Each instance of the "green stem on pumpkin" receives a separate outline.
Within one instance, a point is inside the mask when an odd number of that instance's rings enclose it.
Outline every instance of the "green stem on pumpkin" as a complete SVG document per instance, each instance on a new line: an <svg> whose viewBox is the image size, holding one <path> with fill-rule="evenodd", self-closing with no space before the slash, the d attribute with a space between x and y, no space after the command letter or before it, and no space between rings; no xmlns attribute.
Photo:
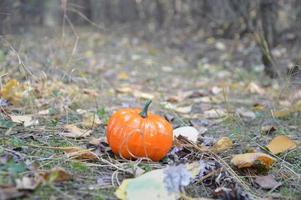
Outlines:
<svg viewBox="0 0 301 200"><path fill-rule="evenodd" d="M152 100L148 100L145 104L142 110L139 114L141 117L146 118L147 116L147 112L149 107L152 102Z"/></svg>

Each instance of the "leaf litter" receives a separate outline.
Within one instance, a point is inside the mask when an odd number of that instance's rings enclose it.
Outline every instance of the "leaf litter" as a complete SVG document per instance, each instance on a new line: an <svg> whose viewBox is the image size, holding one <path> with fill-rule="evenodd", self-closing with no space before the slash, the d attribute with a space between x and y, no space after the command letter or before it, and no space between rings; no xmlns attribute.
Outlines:
<svg viewBox="0 0 301 200"><path fill-rule="evenodd" d="M279 192L286 184L280 185L278 181L290 183L293 187L299 187L290 180L296 176L298 167L298 156L291 158L296 152L300 152L298 146L300 138L295 132L290 132L294 137L282 135L276 135L283 130L290 131L289 127L296 126L295 131L299 128L297 121L301 108L298 95L291 95L291 100L281 97L279 103L277 93L281 93L278 86L261 84L260 80L244 81L238 76L205 61L197 70L191 69L191 73L182 67L188 65L181 55L166 59L159 56L145 55L144 51L147 46L132 48L128 38L114 38L114 45L110 46L112 40L103 35L93 34L82 38L93 44L93 37L101 41L99 45L106 45L106 51L99 52L100 59L94 59L96 52L89 50L83 51L88 63L96 68L82 67L80 63L74 60L72 64L78 64L75 70L66 67L52 73L48 72L46 77L24 81L24 77L14 76L13 68L7 69L8 75L3 80L0 96L0 104L1 110L0 129L11 134L3 134L4 140L4 150L0 150L1 155L8 152L19 159L28 160L28 156L40 163L42 169L37 170L5 165L5 170L20 175L12 178L17 185L0 185L0 198L7 199L36 194L27 191L40 191L46 182L59 190L69 186L76 187L78 194L93 181L97 184L102 177L99 172L104 172L109 180L105 184L112 192L116 191L117 197L126 199L145 198L148 193L150 198L157 194L167 199L175 197L200 196L192 191L201 191L205 197L216 198L230 197L247 199L251 196L265 195L254 186ZM104 139L106 120L116 109L126 105L136 105L145 99L153 99L155 103L154 108L160 114L172 114L174 119L169 121L176 127L175 132L174 146L165 159L157 163L141 160L124 160L112 154ZM43 52L53 60L53 65L61 65L62 61L52 53ZM223 52L225 44L212 38L210 43ZM255 168L260 171L259 164L267 169L269 174L266 178L259 172L250 171ZM241 179L241 176L248 176L249 172L254 174L256 186L249 180ZM51 47L58 49L58 53L67 56L59 44L52 42ZM277 120L275 126L262 126L266 120ZM163 56L171 53L169 48L159 49ZM109 52L117 50L121 52L112 58ZM34 71L45 70L33 63ZM131 51L131 59L127 60L125 51ZM266 147L269 151L258 151L259 147ZM119 63L124 60L128 62L126 67ZM154 70L153 73L145 73L146 65L148 70ZM22 137L30 131L31 137ZM255 150L251 153L246 153L249 148ZM281 158L276 158L269 154L276 154ZM287 178L280 178L284 173ZM136 174L135 169L141 169ZM51 168L44 168L50 164ZM278 177L276 183L274 177ZM199 81L194 82L192 78ZM292 124L290 118L294 119Z"/></svg>

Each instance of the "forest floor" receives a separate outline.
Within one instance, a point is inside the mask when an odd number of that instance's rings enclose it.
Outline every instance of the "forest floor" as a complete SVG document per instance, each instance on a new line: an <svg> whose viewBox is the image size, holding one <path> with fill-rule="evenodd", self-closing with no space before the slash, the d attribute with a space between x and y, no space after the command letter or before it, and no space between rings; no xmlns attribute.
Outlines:
<svg viewBox="0 0 301 200"><path fill-rule="evenodd" d="M202 160L206 162L205 173L192 180L190 184L181 189L183 199L205 198L246 199L266 198L271 199L299 199L301 194L301 150L300 145L301 133L301 88L288 77L284 76L276 80L272 80L264 76L255 44L250 40L228 40L206 37L198 43L192 39L190 44L180 45L185 38L171 38L160 36L151 40L135 35L116 31L110 34L78 29L76 33L46 33L39 31L21 35L1 37L0 62L1 92L0 145L0 199L9 199L23 197L27 199L116 199L115 192L124 179L138 176L137 171L148 172L181 163L189 163ZM159 162L144 160L129 161L113 155L105 141L105 130L108 119L113 112L123 107L142 107L146 99L154 99L150 110L169 120L175 128L186 126L194 126L199 132L199 141L194 143L179 139L178 144L166 158ZM239 169L230 162L234 155L259 151L272 156L275 161L271 168L255 162L251 168ZM297 146L273 156L265 146L278 135L284 135ZM210 148L222 137L228 137L234 144L221 151L211 152ZM206 145L210 150L202 151L201 145ZM174 150L183 144L185 149ZM286 54L280 48L277 54ZM286 141L280 141L279 146L285 145ZM86 150L84 156L81 150Z"/></svg>

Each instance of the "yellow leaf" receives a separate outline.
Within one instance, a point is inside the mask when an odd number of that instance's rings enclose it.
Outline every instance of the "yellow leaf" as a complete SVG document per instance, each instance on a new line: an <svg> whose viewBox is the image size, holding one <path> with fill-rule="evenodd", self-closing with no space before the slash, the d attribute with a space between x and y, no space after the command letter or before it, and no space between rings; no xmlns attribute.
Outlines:
<svg viewBox="0 0 301 200"><path fill-rule="evenodd" d="M254 166L256 163L256 161L261 163L267 169L271 167L271 166L276 160L272 157L267 154L263 153L258 153L249 153L234 155L233 159L232 157L231 163L239 168L246 168Z"/></svg>
<svg viewBox="0 0 301 200"><path fill-rule="evenodd" d="M115 192L115 196L116 195L118 199L123 200L127 200L127 188L129 183L131 179L125 179Z"/></svg>
<svg viewBox="0 0 301 200"><path fill-rule="evenodd" d="M68 124L70 125L65 125L64 127L65 131L62 133L60 134L66 137L75 138L84 138L90 135L92 131L90 130L85 130L81 129L76 126L72 124Z"/></svg>
<svg viewBox="0 0 301 200"><path fill-rule="evenodd" d="M284 118L290 115L292 112L290 109L283 109L285 110L273 111L272 110L272 115L277 118Z"/></svg>
<svg viewBox="0 0 301 200"><path fill-rule="evenodd" d="M23 93L25 89L24 85L20 84L17 80L13 79L7 82L1 90L1 96L5 99L12 103L13 104L18 104L21 100L23 96Z"/></svg>
<svg viewBox="0 0 301 200"><path fill-rule="evenodd" d="M120 72L119 74L118 72L117 78L120 80L128 80L129 78L128 74L125 72Z"/></svg>
<svg viewBox="0 0 301 200"><path fill-rule="evenodd" d="M217 141L214 145L213 147L213 151L217 152L221 152L229 149L232 148L233 144L232 140L230 138L226 137L223 137Z"/></svg>
<svg viewBox="0 0 301 200"><path fill-rule="evenodd" d="M274 154L282 153L283 152L293 149L297 147L297 144L289 138L288 137L283 135L278 135L280 136L276 136L266 147Z"/></svg>

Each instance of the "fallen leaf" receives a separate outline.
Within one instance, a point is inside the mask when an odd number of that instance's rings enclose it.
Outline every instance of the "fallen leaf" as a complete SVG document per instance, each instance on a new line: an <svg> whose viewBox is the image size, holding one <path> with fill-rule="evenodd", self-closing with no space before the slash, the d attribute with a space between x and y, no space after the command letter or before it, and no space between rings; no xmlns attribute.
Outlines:
<svg viewBox="0 0 301 200"><path fill-rule="evenodd" d="M204 117L207 118L218 118L225 117L226 115L226 114L225 110L221 109L212 109L204 112Z"/></svg>
<svg viewBox="0 0 301 200"><path fill-rule="evenodd" d="M21 84L16 80L15 79L11 79L5 84L1 90L1 96L5 99L13 104L18 104L22 100L24 89L25 91L25 86Z"/></svg>
<svg viewBox="0 0 301 200"><path fill-rule="evenodd" d="M99 146L100 142L101 142L101 138L96 138L94 137L89 140L89 144L93 145L94 146Z"/></svg>
<svg viewBox="0 0 301 200"><path fill-rule="evenodd" d="M30 177L25 176L19 179L16 179L16 185L17 189L24 190L34 190L42 183L42 179L41 178L37 176L36 178L36 176Z"/></svg>
<svg viewBox="0 0 301 200"><path fill-rule="evenodd" d="M259 86L259 85L254 82L250 82L247 87L247 90L251 93L256 93L261 95L265 94L265 89Z"/></svg>
<svg viewBox="0 0 301 200"><path fill-rule="evenodd" d="M93 89L89 89L85 88L84 90L83 88L83 93L90 96L94 97L98 97L99 95L98 91Z"/></svg>
<svg viewBox="0 0 301 200"><path fill-rule="evenodd" d="M269 134L277 130L274 126L270 125L264 125L266 126L262 126L261 129L261 133L268 134Z"/></svg>
<svg viewBox="0 0 301 200"><path fill-rule="evenodd" d="M3 200L8 200L17 199L25 196L26 193L24 191L20 191L14 186L9 186L11 185L6 186L0 185L0 199Z"/></svg>
<svg viewBox="0 0 301 200"><path fill-rule="evenodd" d="M94 113L88 112L84 112L82 116L82 120L81 124L83 127L91 129L95 127L100 125L101 124L101 120L99 119L98 115L97 115Z"/></svg>
<svg viewBox="0 0 301 200"><path fill-rule="evenodd" d="M233 144L232 140L230 138L226 137L223 137L217 141L212 148L213 151L216 152L222 152L231 148L232 148Z"/></svg>
<svg viewBox="0 0 301 200"><path fill-rule="evenodd" d="M259 103L255 103L253 106L252 110L255 111L263 111L265 107L265 105Z"/></svg>
<svg viewBox="0 0 301 200"><path fill-rule="evenodd" d="M77 147L70 147L72 148L68 148L62 149L69 158L78 160L89 161L95 161L99 160L99 157L94 153L88 149L84 149Z"/></svg>
<svg viewBox="0 0 301 200"><path fill-rule="evenodd" d="M277 182L273 176L272 175L269 175L265 176L257 176L255 179L255 183L257 183L261 188L266 189L274 189L278 188L281 184L282 183Z"/></svg>
<svg viewBox="0 0 301 200"><path fill-rule="evenodd" d="M154 99L154 95L150 93L142 92L138 90L134 90L133 92L133 96L137 98L148 99Z"/></svg>
<svg viewBox="0 0 301 200"><path fill-rule="evenodd" d="M276 154L281 153L286 151L291 150L297 147L297 144L289 138L287 136L283 135L278 135L280 136L277 136L271 141L270 142L266 147L270 150L271 153Z"/></svg>
<svg viewBox="0 0 301 200"><path fill-rule="evenodd" d="M63 152L71 159L73 159L85 161L95 161L99 160L99 157L94 153L90 150L88 149L84 149L80 147L56 147L46 146L48 147L42 146L37 146L35 145L32 147L43 148L57 150L65 151Z"/></svg>
<svg viewBox="0 0 301 200"><path fill-rule="evenodd" d="M115 92L124 93L129 93L133 95L133 96L137 98L148 99L154 99L154 95L149 93L143 92L140 91L129 87L122 87L114 89L117 91Z"/></svg>
<svg viewBox="0 0 301 200"><path fill-rule="evenodd" d="M68 181L72 179L72 175L64 170L64 169L59 167L55 167L48 171L39 172L39 174L45 181L50 182L61 182Z"/></svg>
<svg viewBox="0 0 301 200"><path fill-rule="evenodd" d="M161 169L154 170L146 173L136 178L132 179L125 179L116 191L115 194L119 199L124 200L130 199L133 200L149 199L166 200L174 200L179 198L182 187L187 186L193 178L195 178L200 172L201 168L199 162L188 164L183 164L176 166L171 166Z"/></svg>
<svg viewBox="0 0 301 200"><path fill-rule="evenodd" d="M255 119L256 118L256 114L253 112L244 108L240 108L236 110L236 113L241 117L252 119Z"/></svg>
<svg viewBox="0 0 301 200"><path fill-rule="evenodd" d="M33 115L11 115L10 117L12 121L16 123L22 124L25 126L23 127L27 127L31 126L36 125L38 124L38 120L34 120L32 116Z"/></svg>
<svg viewBox="0 0 301 200"><path fill-rule="evenodd" d="M49 109L44 109L46 110L42 110L38 112L38 115L48 115L50 113Z"/></svg>
<svg viewBox="0 0 301 200"><path fill-rule="evenodd" d="M188 106L179 106L166 102L162 103L162 105L167 109L172 110L176 112L185 114L190 113L192 109L192 105Z"/></svg>
<svg viewBox="0 0 301 200"><path fill-rule="evenodd" d="M72 124L67 124L69 125L65 125L64 128L65 129L63 133L60 134L64 136L66 137L75 138L84 138L90 135L93 132L90 130L85 130L81 129L76 126Z"/></svg>
<svg viewBox="0 0 301 200"><path fill-rule="evenodd" d="M191 126L187 126L183 127L177 128L173 130L173 134L176 138L177 137L180 135L185 137L190 141L196 143L199 135L199 133L197 129Z"/></svg>
<svg viewBox="0 0 301 200"><path fill-rule="evenodd" d="M263 165L267 169L271 167L271 166L276 160L272 157L267 154L258 152L256 153L250 153L240 154L234 155L231 161L231 163L239 168L246 168L254 166L257 162L258 162Z"/></svg>
<svg viewBox="0 0 301 200"><path fill-rule="evenodd" d="M128 73L123 71L123 72L118 73L117 78L119 80L128 80L129 78L129 77Z"/></svg>
<svg viewBox="0 0 301 200"><path fill-rule="evenodd" d="M284 118L290 115L292 112L290 109L281 109L283 110L276 111L272 111L272 116L276 118Z"/></svg>
<svg viewBox="0 0 301 200"><path fill-rule="evenodd" d="M211 90L212 94L216 95L223 91L223 89L219 87L215 86L211 88Z"/></svg>

